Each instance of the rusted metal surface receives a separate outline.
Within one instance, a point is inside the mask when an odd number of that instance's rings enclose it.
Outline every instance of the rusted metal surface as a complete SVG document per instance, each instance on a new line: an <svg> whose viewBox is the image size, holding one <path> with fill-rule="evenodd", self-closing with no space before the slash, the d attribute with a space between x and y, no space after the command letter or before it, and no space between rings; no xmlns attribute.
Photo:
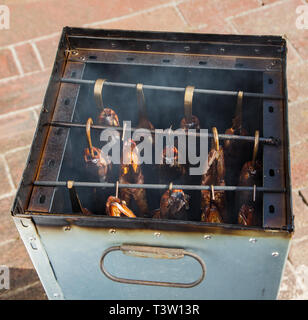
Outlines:
<svg viewBox="0 0 308 320"><path fill-rule="evenodd" d="M56 180L58 179L69 134L70 128L60 128L49 127L48 137L38 169L36 179L52 179ZM53 120L72 121L75 107L78 100L79 86L70 85L65 87L61 86L59 92L53 116ZM55 190L51 188L47 190L39 187L34 187L32 193L29 205L29 210L38 210L48 212L51 208ZM68 63L65 70L64 74L70 76L71 76L73 72L76 77L82 77L83 69L84 68L83 64L73 63Z"/></svg>
<svg viewBox="0 0 308 320"><path fill-rule="evenodd" d="M174 53L162 52L137 51L106 49L98 50L84 49L78 49L78 55L83 57L86 64L94 65L111 63L116 64L143 65L162 66L174 67L187 66L190 68L213 69L218 68L224 70L263 72L270 70L273 72L281 72L281 60L276 58L250 57L234 57L221 55L218 60L216 55L204 54L179 53L175 55ZM77 56L70 54L69 59L72 61L79 61ZM152 56L150 60L148 56L150 52Z"/></svg>
<svg viewBox="0 0 308 320"><path fill-rule="evenodd" d="M284 188L286 187L286 164L284 160L284 152L288 152L285 148L286 130L287 123L284 120L283 111L285 102L279 101L272 101L264 99L263 102L263 135L270 136L275 136L279 138L282 143L274 149L269 146L263 146L263 185L267 187L275 187L279 185ZM273 226L271 227L285 226L287 229L287 215L286 198L285 194L277 194L272 196L264 195L263 200L263 220L264 218L263 225L265 227ZM266 93L282 93L283 88L281 75L274 73L268 72L264 74L264 86L263 91Z"/></svg>

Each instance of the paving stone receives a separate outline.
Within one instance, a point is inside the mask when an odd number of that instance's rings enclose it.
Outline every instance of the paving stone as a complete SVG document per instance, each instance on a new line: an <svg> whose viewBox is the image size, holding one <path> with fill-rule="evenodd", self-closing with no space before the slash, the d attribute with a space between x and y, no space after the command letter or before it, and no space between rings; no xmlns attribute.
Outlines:
<svg viewBox="0 0 308 320"><path fill-rule="evenodd" d="M247 1L237 0L229 1L231 0L219 0L221 1L209 0L206 1L202 0L196 1L189 1L179 4L178 7L182 13L185 19L189 24L191 26L197 26L205 24L208 25L222 25L223 20L228 17L235 15L260 6L259 0L251 0Z"/></svg>
<svg viewBox="0 0 308 320"><path fill-rule="evenodd" d="M0 67L1 65L0 72L0 79L14 76L19 74L17 67L12 54L11 50L6 49L4 50L0 50Z"/></svg>
<svg viewBox="0 0 308 320"><path fill-rule="evenodd" d="M280 0L260 0L262 6L263 6L267 5L272 4L278 1L282 1Z"/></svg>
<svg viewBox="0 0 308 320"><path fill-rule="evenodd" d="M51 34L56 32L60 32L64 26L79 26L90 23L118 17L130 14L137 11L151 8L170 1L171 0L114 0L110 1L92 0L85 1L79 0L37 0L35 1L11 1L8 5L11 12L10 29L5 33L1 34L0 41L0 46L2 46Z"/></svg>
<svg viewBox="0 0 308 320"><path fill-rule="evenodd" d="M54 63L59 42L60 36L60 34L47 39L41 40L36 42L36 45L40 53L43 63L45 67L52 67Z"/></svg>
<svg viewBox="0 0 308 320"><path fill-rule="evenodd" d="M301 295L303 294L303 290L298 285L298 281L295 274L292 272L289 261L288 263L287 261L286 266L283 275L278 295L277 299L280 300L288 300L295 299Z"/></svg>
<svg viewBox="0 0 308 320"><path fill-rule="evenodd" d="M306 274L307 276L307 281L306 285L308 290L308 239L304 239L306 240L298 241L292 241L291 246L291 248L289 254L289 259L292 264L298 271L299 274L300 270L305 271L307 270ZM304 275L301 276L304 278Z"/></svg>
<svg viewBox="0 0 308 320"><path fill-rule="evenodd" d="M283 1L277 2L277 5L269 6L263 6L262 9L234 18L232 20L238 30L243 34L259 34L286 35L303 59L308 59L308 39L307 30L299 30L296 26L296 20L298 16L296 12L297 7L304 4L301 0L290 0L288 1Z"/></svg>
<svg viewBox="0 0 308 320"><path fill-rule="evenodd" d="M4 194L6 194L12 191L12 188L10 183L9 182L8 176L6 172L5 167L4 161L1 157L0 160L0 196Z"/></svg>
<svg viewBox="0 0 308 320"><path fill-rule="evenodd" d="M10 171L15 187L17 188L18 186L24 170L29 153L30 147L25 149L14 152L7 154L5 158L6 158Z"/></svg>
<svg viewBox="0 0 308 320"><path fill-rule="evenodd" d="M297 100L301 100L308 99L308 61L300 65L293 65L288 68L287 78L288 84L288 97L290 101L291 102L296 102Z"/></svg>
<svg viewBox="0 0 308 320"><path fill-rule="evenodd" d="M14 114L6 117L0 118L0 149L2 153L3 153L16 148L31 144L37 123L32 110L27 110L29 111L19 112Z"/></svg>
<svg viewBox="0 0 308 320"><path fill-rule="evenodd" d="M290 106L288 110L289 122L290 144L291 145L297 144L300 142L308 139L308 99L306 102L298 103Z"/></svg>
<svg viewBox="0 0 308 320"><path fill-rule="evenodd" d="M0 300L48 300L47 296L41 284L42 283L36 283L30 287L26 287L25 289L21 290L21 289L13 291L14 292L9 292L5 295L1 296L0 294Z"/></svg>
<svg viewBox="0 0 308 320"><path fill-rule="evenodd" d="M24 245L24 244L20 238L13 240L6 243L2 243L0 246L0 265L5 265L9 267L10 268L34 269L33 265L28 254Z"/></svg>
<svg viewBox="0 0 308 320"><path fill-rule="evenodd" d="M292 194L293 213L294 215L295 232L293 238L293 239L297 240L302 238L308 235L308 207L304 202L297 192L293 191Z"/></svg>
<svg viewBox="0 0 308 320"><path fill-rule="evenodd" d="M30 286L34 283L37 283L39 280L38 276L35 270L33 269L11 268L9 270L10 285L9 289L1 290L0 291L0 299L11 295L15 296L14 291L25 287Z"/></svg>
<svg viewBox="0 0 308 320"><path fill-rule="evenodd" d="M307 186L308 186L308 165L307 156L308 144L308 140L305 140L305 141L297 145L291 147L291 171L292 187L295 188L303 188Z"/></svg>
<svg viewBox="0 0 308 320"><path fill-rule="evenodd" d="M164 9L159 9L152 12L148 12L140 15L123 19L113 22L105 23L101 25L96 26L95 28L125 29L136 30L142 30L165 31L177 31L182 32L189 31L189 29L182 20L174 8L162 8Z"/></svg>
<svg viewBox="0 0 308 320"><path fill-rule="evenodd" d="M194 30L194 32L199 33L211 33L230 34L237 34L228 22L222 22L224 23L216 24L211 24L198 29L199 30Z"/></svg>
<svg viewBox="0 0 308 320"><path fill-rule="evenodd" d="M10 209L11 211L12 203L14 198L12 197L8 197L1 200L0 201L0 244L11 240L15 240L19 238L19 234L17 230L14 222L11 216Z"/></svg>
<svg viewBox="0 0 308 320"><path fill-rule="evenodd" d="M50 78L51 71L49 68L48 70L36 73L20 78L3 83L0 82L0 115L5 113L14 111L31 106L42 104L49 78Z"/></svg>
<svg viewBox="0 0 308 320"><path fill-rule="evenodd" d="M21 64L24 73L27 73L35 71L40 70L40 67L36 56L32 46L28 43L26 43L26 44L14 47L17 54L17 56Z"/></svg>

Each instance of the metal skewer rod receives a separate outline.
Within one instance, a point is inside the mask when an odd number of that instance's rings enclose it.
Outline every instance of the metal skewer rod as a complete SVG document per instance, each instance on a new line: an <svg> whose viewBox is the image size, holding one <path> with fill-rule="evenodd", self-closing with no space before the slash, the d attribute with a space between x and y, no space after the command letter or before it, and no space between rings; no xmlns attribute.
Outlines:
<svg viewBox="0 0 308 320"><path fill-rule="evenodd" d="M219 95L236 96L238 95L238 91L215 90L211 89L194 89L194 93L210 94ZM272 95L260 93L243 92L243 96L251 98L274 99L282 100L285 98L280 95ZM168 91L179 92L185 92L185 88L177 87L160 86L152 85L143 85L143 89L154 90ZM93 85L95 84L95 80L74 79L72 78L61 78L60 82L65 83L80 84ZM113 82L105 81L104 86L124 87L136 89L136 84L129 83Z"/></svg>
<svg viewBox="0 0 308 320"><path fill-rule="evenodd" d="M252 136L229 135L227 134L218 134L219 139L224 140L241 140L250 142L254 142L256 137ZM79 123L66 122L58 121L53 121L46 124L56 127L79 128L85 128L86 126L85 124ZM275 138L268 138L260 137L258 142L270 145L278 145L279 143L279 139ZM96 125L92 124L94 125L91 125L91 130L103 130L108 128L112 128L116 130L123 131L123 127L112 127L108 126ZM187 132L183 132L184 135L196 135L197 137L204 136L211 138L215 137L214 136L213 133L203 134L196 132L196 134L191 133ZM155 132L155 130L150 130L148 129L151 133L159 135L160 134L165 134L163 133ZM131 128L132 132L138 128ZM181 135L181 133L177 131L176 135Z"/></svg>
<svg viewBox="0 0 308 320"><path fill-rule="evenodd" d="M253 186L249 187L243 186L213 186L216 191L252 191L259 192L278 193L282 193L286 192L286 189L282 188L255 187ZM117 187L122 188L148 189L154 189L158 190L163 189L169 189L169 184L123 184L119 183ZM81 187L112 188L116 187L116 183L87 182L82 182L74 181L74 187ZM67 187L67 181L39 181L37 180L33 182L33 186L50 187ZM212 190L212 185L173 185L173 189L192 190Z"/></svg>

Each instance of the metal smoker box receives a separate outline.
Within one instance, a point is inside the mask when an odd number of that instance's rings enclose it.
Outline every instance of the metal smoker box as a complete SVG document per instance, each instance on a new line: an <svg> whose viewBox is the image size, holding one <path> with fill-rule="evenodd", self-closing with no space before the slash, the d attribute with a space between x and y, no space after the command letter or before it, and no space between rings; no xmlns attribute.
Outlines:
<svg viewBox="0 0 308 320"><path fill-rule="evenodd" d="M18 229L49 299L276 299L293 230L293 216L291 210L289 143L288 133L286 67L286 40L276 36L250 36L84 29L64 27L30 153L12 209L12 215ZM103 209L90 216L74 212L70 206L67 180L74 180L79 197L84 200L89 188L101 185L85 181L78 159L85 145L85 122L88 117L95 117L95 105L93 87L97 78L105 78L103 101L115 108L121 121L130 119L135 125L137 120L135 89L138 82L144 85L148 115L156 128L176 127L183 114L183 97L185 86L195 86L194 113L199 117L202 128L217 127L221 139L226 128L230 127L238 91L242 89L244 100L243 121L249 129L250 146L256 129L260 131L261 158L263 171L263 184L255 189L261 204L258 214L263 218L260 226L250 227L232 223L215 224L193 219L186 221L119 218L106 216ZM105 192L113 193L116 180L111 182ZM233 194L241 190L227 186L225 190ZM194 212L200 213L200 203L193 203Z"/></svg>

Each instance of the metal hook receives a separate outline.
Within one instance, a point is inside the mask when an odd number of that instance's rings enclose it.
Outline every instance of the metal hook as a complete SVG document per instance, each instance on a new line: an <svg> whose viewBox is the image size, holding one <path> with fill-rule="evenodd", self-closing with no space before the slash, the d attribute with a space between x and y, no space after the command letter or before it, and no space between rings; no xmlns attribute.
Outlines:
<svg viewBox="0 0 308 320"><path fill-rule="evenodd" d="M170 182L169 187L169 191L171 192L173 188L173 184L174 183Z"/></svg>
<svg viewBox="0 0 308 320"><path fill-rule="evenodd" d="M239 129L241 129L242 123L242 114L243 96L243 91L240 91L238 92L237 101L235 115L233 122L233 127Z"/></svg>
<svg viewBox="0 0 308 320"><path fill-rule="evenodd" d="M256 186L254 183L253 190L253 202L257 201L256 200Z"/></svg>
<svg viewBox="0 0 308 320"><path fill-rule="evenodd" d="M168 128L166 140L167 144L167 146L169 146L173 145L173 142L171 138L172 129L172 125Z"/></svg>
<svg viewBox="0 0 308 320"><path fill-rule="evenodd" d="M95 81L94 90L94 99L96 104L98 108L103 110L104 108L102 94L103 86L106 79L98 79Z"/></svg>
<svg viewBox="0 0 308 320"><path fill-rule="evenodd" d="M211 190L212 200L214 201L215 200L215 196L214 185L211 185Z"/></svg>
<svg viewBox="0 0 308 320"><path fill-rule="evenodd" d="M216 127L213 127L212 129L214 141L215 149L217 151L219 151L219 141L218 132Z"/></svg>
<svg viewBox="0 0 308 320"><path fill-rule="evenodd" d="M86 132L89 145L89 147L92 158L94 158L94 154L93 149L91 137L91 126L93 123L93 122L92 118L88 118L86 125Z"/></svg>
<svg viewBox="0 0 308 320"><path fill-rule="evenodd" d="M125 134L126 130L126 125L127 127L126 122L125 120L124 122L122 136L122 141L124 141Z"/></svg>
<svg viewBox="0 0 308 320"><path fill-rule="evenodd" d="M187 123L191 123L192 121L192 105L194 90L195 87L193 86L187 86L185 90L184 101L184 113Z"/></svg>
<svg viewBox="0 0 308 320"><path fill-rule="evenodd" d="M119 185L119 181L116 181L116 190L115 197L118 198L118 193Z"/></svg>
<svg viewBox="0 0 308 320"><path fill-rule="evenodd" d="M70 180L68 180L67 183L67 187L69 190L70 199L72 208L72 211L76 213L82 213L87 215L91 213L90 212L82 206L81 202L74 186L74 181Z"/></svg>
<svg viewBox="0 0 308 320"><path fill-rule="evenodd" d="M255 135L254 147L253 151L252 164L254 168L255 166L255 164L258 151L259 145L259 132L260 131L256 130Z"/></svg>
<svg viewBox="0 0 308 320"><path fill-rule="evenodd" d="M146 109L145 104L145 99L143 91L143 84L139 83L136 85L137 95L137 101L139 108L139 122L140 120L141 119L147 119Z"/></svg>

